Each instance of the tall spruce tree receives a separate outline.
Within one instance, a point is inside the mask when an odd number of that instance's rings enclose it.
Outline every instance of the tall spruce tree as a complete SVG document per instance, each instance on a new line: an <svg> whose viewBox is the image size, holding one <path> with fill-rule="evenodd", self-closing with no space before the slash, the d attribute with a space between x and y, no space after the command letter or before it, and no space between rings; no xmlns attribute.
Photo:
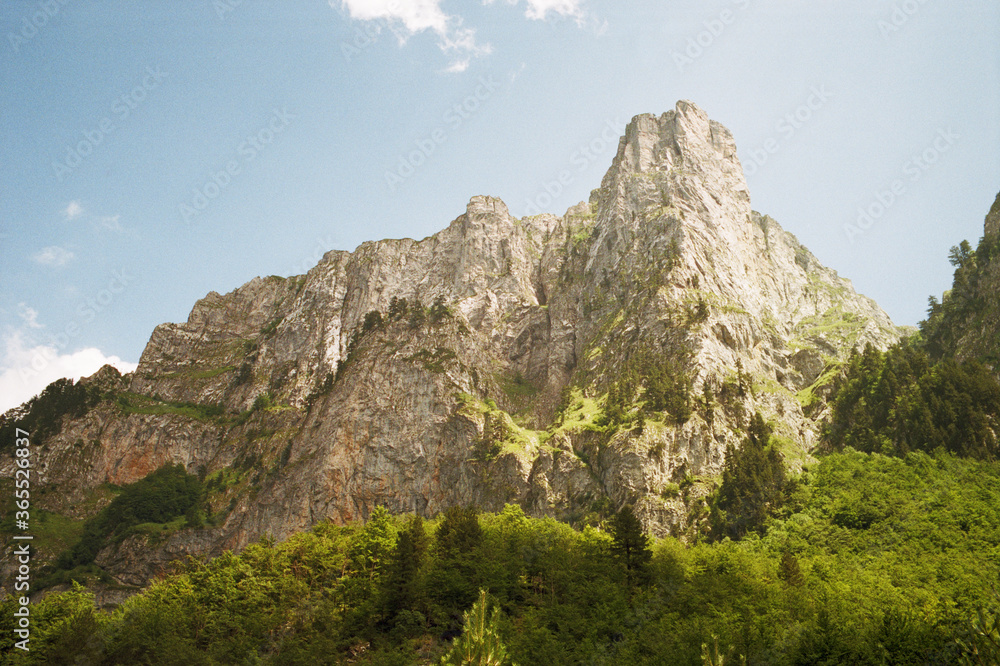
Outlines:
<svg viewBox="0 0 1000 666"><path fill-rule="evenodd" d="M720 538L727 536L738 540L750 532L762 530L767 516L782 504L785 481L784 467L780 453L771 445L772 429L758 412L751 420L746 440L740 449L728 445L723 472L723 480L712 509L712 524L713 536Z"/></svg>
<svg viewBox="0 0 1000 666"><path fill-rule="evenodd" d="M427 552L428 540L423 520L419 515L414 515L397 537L396 547L387 584L387 615L391 617L404 610L413 610L422 596L420 573Z"/></svg>
<svg viewBox="0 0 1000 666"><path fill-rule="evenodd" d="M648 536L644 533L642 525L630 504L626 504L611 521L610 530L612 538L612 551L624 568L630 585L640 580L652 555Z"/></svg>

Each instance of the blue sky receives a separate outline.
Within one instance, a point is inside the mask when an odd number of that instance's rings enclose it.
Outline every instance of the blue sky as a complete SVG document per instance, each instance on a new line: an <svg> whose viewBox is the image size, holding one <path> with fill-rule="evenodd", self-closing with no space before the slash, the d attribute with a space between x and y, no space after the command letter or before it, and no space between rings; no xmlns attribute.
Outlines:
<svg viewBox="0 0 1000 666"><path fill-rule="evenodd" d="M22 401L56 377L87 375L108 359L132 368L157 323L185 320L193 302L210 291L226 292L258 275L304 273L328 249L352 249L367 239L429 236L459 215L473 194L499 195L517 216L544 210L560 214L597 187L613 156L622 126L636 113L668 111L678 99L691 99L734 132L755 209L771 215L829 265L882 305L898 324L914 324L924 315L927 297L950 286L949 246L981 237L983 218L1000 186L1000 6L993 0L947 3L940 0L682 0L618 3L600 0L495 0L486 3L445 0L180 0L162 1L4 0L0 13L0 411ZM551 184L567 169L572 179L561 190Z"/></svg>

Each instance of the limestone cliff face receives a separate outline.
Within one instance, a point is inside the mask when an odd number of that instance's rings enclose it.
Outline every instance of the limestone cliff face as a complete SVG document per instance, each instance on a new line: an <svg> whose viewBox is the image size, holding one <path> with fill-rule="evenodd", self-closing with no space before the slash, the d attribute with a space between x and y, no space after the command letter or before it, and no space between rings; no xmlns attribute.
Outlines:
<svg viewBox="0 0 1000 666"><path fill-rule="evenodd" d="M515 219L499 199L478 195L448 227L429 238L367 242L352 252L331 251L305 276L256 278L224 297L214 292L196 303L186 323L157 326L132 376L104 376L123 397L68 423L46 444L41 479L51 490L41 501L57 512L86 516L101 504L93 499L101 484L132 482L171 461L216 479L209 498L222 523L209 531L181 530L157 545L127 541L103 553L100 561L124 583L151 576L167 554L214 553L269 535L281 538L325 519L344 521L363 518L376 506L431 515L453 504L475 504L486 510L517 502L528 511L582 523L631 500L654 533L686 531L695 505L721 469L726 445L742 442L741 428L755 410L774 421L791 465L808 456L824 406L824 387L851 350L869 343L885 348L900 336L884 311L819 261L774 221L753 211L731 133L687 101L671 112L633 118L599 190L564 214ZM652 366L682 391L686 410L652 409L647 372ZM612 392L632 416L617 424L606 416Z"/></svg>

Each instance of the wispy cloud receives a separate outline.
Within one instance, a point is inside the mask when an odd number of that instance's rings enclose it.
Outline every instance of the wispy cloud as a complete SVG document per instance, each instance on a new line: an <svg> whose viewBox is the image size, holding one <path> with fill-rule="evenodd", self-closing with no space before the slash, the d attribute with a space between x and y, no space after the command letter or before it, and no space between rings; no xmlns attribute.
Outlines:
<svg viewBox="0 0 1000 666"><path fill-rule="evenodd" d="M459 73L463 72L468 69L471 62L471 58L466 58L462 60L457 60L453 62L446 67L444 71L450 73Z"/></svg>
<svg viewBox="0 0 1000 666"><path fill-rule="evenodd" d="M77 218L83 214L84 210L81 204L77 199L69 202L62 212L64 216L67 220L72 220Z"/></svg>
<svg viewBox="0 0 1000 666"><path fill-rule="evenodd" d="M534 20L544 20L550 13L565 17L572 17L582 24L585 17L585 11L582 6L582 0L525 0L525 17ZM519 4L520 0L506 0L507 4L514 6ZM492 4L495 0L485 0L485 4Z"/></svg>
<svg viewBox="0 0 1000 666"><path fill-rule="evenodd" d="M43 325L37 322L38 313L36 310L28 306L23 302L18 304L18 314L28 328L33 329L43 328Z"/></svg>
<svg viewBox="0 0 1000 666"><path fill-rule="evenodd" d="M59 267L63 266L70 262L74 257L74 253L59 246L48 246L35 253L32 257L37 263L48 266Z"/></svg>
<svg viewBox="0 0 1000 666"><path fill-rule="evenodd" d="M491 45L477 43L474 29L463 26L462 17L445 13L440 6L441 0L329 0L330 7L346 9L352 19L365 21L382 20L388 22L403 43L407 37L429 30L437 35L439 47L454 59L445 71L460 72L466 69L471 58L489 54L493 51Z"/></svg>
<svg viewBox="0 0 1000 666"><path fill-rule="evenodd" d="M96 223L97 228L99 229L121 233L123 233L125 230L120 223L120 213L113 216L104 216L99 218Z"/></svg>
<svg viewBox="0 0 1000 666"><path fill-rule="evenodd" d="M509 81L512 85L520 75L526 68L526 62L521 62L519 67L513 70L512 69L508 74Z"/></svg>

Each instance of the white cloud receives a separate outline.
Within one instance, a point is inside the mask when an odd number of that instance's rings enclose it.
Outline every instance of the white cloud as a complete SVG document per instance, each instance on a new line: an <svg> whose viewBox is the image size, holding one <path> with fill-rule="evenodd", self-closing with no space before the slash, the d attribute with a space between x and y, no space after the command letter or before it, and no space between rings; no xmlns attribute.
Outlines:
<svg viewBox="0 0 1000 666"><path fill-rule="evenodd" d="M462 60L457 60L451 63L444 71L450 73L459 73L463 72L468 69L471 61L470 57Z"/></svg>
<svg viewBox="0 0 1000 666"><path fill-rule="evenodd" d="M74 258L74 253L58 246L48 246L33 255L33 259L38 263L43 265L59 267L65 265Z"/></svg>
<svg viewBox="0 0 1000 666"><path fill-rule="evenodd" d="M517 69L511 70L508 74L509 81L512 85L520 75L526 68L526 63L522 61L520 65Z"/></svg>
<svg viewBox="0 0 1000 666"><path fill-rule="evenodd" d="M62 212L67 220L72 220L83 214L84 210L81 204L78 200L72 200Z"/></svg>
<svg viewBox="0 0 1000 666"><path fill-rule="evenodd" d="M466 69L471 58L489 54L493 49L489 44L480 45L476 43L475 29L462 27L462 17L446 14L440 7L441 0L338 0L329 0L330 7L344 7L352 19L365 21L382 20L388 22L403 43L407 36L430 30L438 36L438 44L441 49L455 58L445 71L460 72ZM405 33L400 32L396 27L401 27Z"/></svg>
<svg viewBox="0 0 1000 666"><path fill-rule="evenodd" d="M37 322L38 312L34 309L22 302L18 304L18 314L28 328L34 329L43 328L44 325Z"/></svg>
<svg viewBox="0 0 1000 666"><path fill-rule="evenodd" d="M526 6L525 14L526 18L534 20L544 20L550 12L565 17L575 17L579 23L583 21L585 13L582 7L582 0L525 0ZM514 6L518 4L521 0L506 0L507 4ZM484 4L492 4L495 0L484 0Z"/></svg>
<svg viewBox="0 0 1000 666"><path fill-rule="evenodd" d="M544 20L550 11L561 16L570 17L581 17L583 13L579 0L526 0L527 8L525 14L527 18L537 20Z"/></svg>
<svg viewBox="0 0 1000 666"><path fill-rule="evenodd" d="M124 373L134 371L137 365L123 360L116 356L106 356L97 348L87 348L68 354L60 354L57 348L45 345L27 346L21 334L16 332L7 336L3 362L0 368L0 414L19 405L41 392L52 381L65 377L75 380L92 374L106 364L112 365Z"/></svg>
<svg viewBox="0 0 1000 666"><path fill-rule="evenodd" d="M359 20L369 20L382 19L401 22L410 33L414 34L429 29L439 34L445 34L453 17L446 15L439 7L440 0L343 0L341 5L349 11L351 18ZM333 7L335 0L330 0Z"/></svg>

